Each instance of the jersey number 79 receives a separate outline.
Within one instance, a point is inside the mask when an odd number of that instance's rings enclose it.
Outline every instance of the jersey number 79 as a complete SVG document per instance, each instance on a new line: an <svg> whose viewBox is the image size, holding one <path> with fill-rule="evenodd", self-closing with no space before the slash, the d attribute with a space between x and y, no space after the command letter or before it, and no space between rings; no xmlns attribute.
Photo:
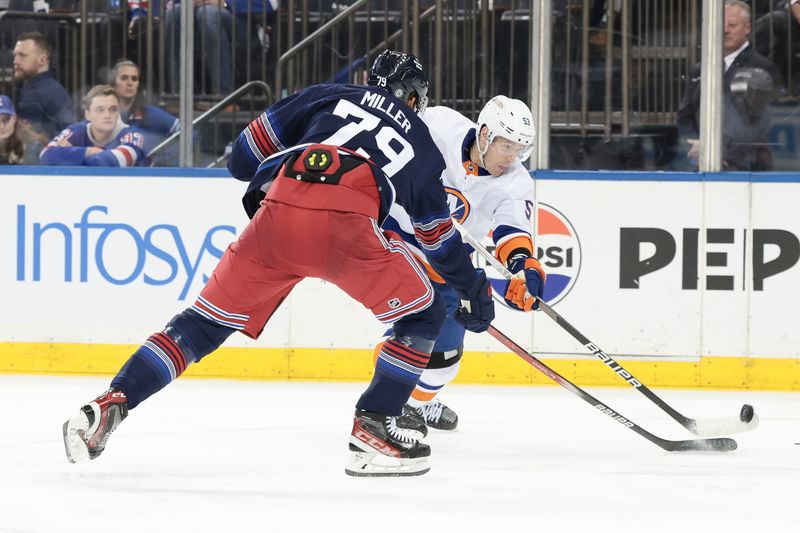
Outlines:
<svg viewBox="0 0 800 533"><path fill-rule="evenodd" d="M365 157L370 158L361 146L354 148L346 144L361 133L372 133L378 149L390 162L380 167L389 179L402 169L414 156L414 150L409 142L390 126L384 126L378 129L381 124L381 119L368 111L347 100L340 100L334 109L333 114L348 120L348 123L321 143L339 146L347 146Z"/></svg>

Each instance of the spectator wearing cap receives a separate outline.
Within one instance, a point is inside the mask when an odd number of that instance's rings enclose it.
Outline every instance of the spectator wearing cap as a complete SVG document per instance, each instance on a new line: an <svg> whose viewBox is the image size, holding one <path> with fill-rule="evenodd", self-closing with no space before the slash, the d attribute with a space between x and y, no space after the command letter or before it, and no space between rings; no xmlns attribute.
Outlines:
<svg viewBox="0 0 800 533"><path fill-rule="evenodd" d="M37 134L27 126L19 121L13 103L7 95L0 95L0 164L4 165L13 164L36 164L38 149L46 142L45 138Z"/></svg>
<svg viewBox="0 0 800 533"><path fill-rule="evenodd" d="M64 87L55 79L50 71L50 58L51 52L49 44L45 37L39 32L25 32L18 36L13 52L14 81L23 83L17 99L17 111L19 118L27 122L37 131L50 138L76 120L73 103Z"/></svg>

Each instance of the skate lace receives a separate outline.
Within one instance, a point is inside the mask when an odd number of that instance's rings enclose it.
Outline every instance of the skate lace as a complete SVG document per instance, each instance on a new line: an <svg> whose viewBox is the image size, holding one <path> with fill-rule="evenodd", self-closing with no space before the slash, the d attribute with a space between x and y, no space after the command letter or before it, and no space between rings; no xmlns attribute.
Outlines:
<svg viewBox="0 0 800 533"><path fill-rule="evenodd" d="M416 442L416 433L412 430L401 428L397 426L396 419L397 417L390 416L386 418L385 429L390 436L404 444L412 444Z"/></svg>
<svg viewBox="0 0 800 533"><path fill-rule="evenodd" d="M444 408L444 404L437 400L433 400L420 408L421 413L426 421L438 422L441 417Z"/></svg>

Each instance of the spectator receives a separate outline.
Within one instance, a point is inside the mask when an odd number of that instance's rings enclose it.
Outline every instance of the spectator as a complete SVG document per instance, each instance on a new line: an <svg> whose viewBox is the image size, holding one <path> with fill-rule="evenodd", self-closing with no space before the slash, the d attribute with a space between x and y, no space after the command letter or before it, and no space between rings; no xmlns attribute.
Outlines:
<svg viewBox="0 0 800 533"><path fill-rule="evenodd" d="M0 95L0 165L15 164L35 164L37 160L36 156L37 152L32 145L36 142L40 147L48 140L35 132L27 125L17 120L17 116L11 99L5 95Z"/></svg>
<svg viewBox="0 0 800 533"><path fill-rule="evenodd" d="M144 31L143 27L146 23L148 9L152 9L154 18L158 19L160 11L160 0L128 0L127 4L129 12L130 21L127 27L127 34L129 39L133 39L138 34ZM109 0L113 2L115 0Z"/></svg>
<svg viewBox="0 0 800 533"><path fill-rule="evenodd" d="M107 85L99 85L92 88L83 99L86 120L72 125L65 129L48 144L39 156L42 165L73 165L125 167L132 166L143 166L147 164L146 156L143 151L144 139L142 132L125 124L120 117L119 97L114 89Z"/></svg>
<svg viewBox="0 0 800 533"><path fill-rule="evenodd" d="M66 90L50 73L50 47L45 37L39 32L27 32L19 35L13 52L14 80L23 83L19 93L17 108L19 118L29 123L34 129L50 138L56 133L75 121L73 104Z"/></svg>
<svg viewBox="0 0 800 533"><path fill-rule="evenodd" d="M772 98L780 79L777 67L766 58L755 51L748 41L751 30L750 7L741 0L725 0L724 40L723 115L723 167L727 170L772 170L772 158L767 144L768 140L769 118L765 110ZM685 93L677 114L677 124L680 135L689 145L688 156L695 166L699 156L700 78L701 66L699 62L692 68Z"/></svg>
<svg viewBox="0 0 800 533"><path fill-rule="evenodd" d="M146 103L146 99L140 90L140 68L132 61L124 59L116 63L111 72L111 85L117 92L119 99L120 115L123 122L142 131L145 136L145 145L144 150L146 154L168 136L180 130L180 122L177 118L156 106Z"/></svg>
<svg viewBox="0 0 800 533"><path fill-rule="evenodd" d="M159 26L160 0L95 0L94 4L90 3L88 7L90 14L94 8L101 15L97 24L89 25L89 39L96 38L98 47L102 56L94 65L99 79L104 80L108 77L108 68L116 62L124 58L140 63L145 61L147 43L149 38L154 46L158 46ZM153 19L152 34L148 36L147 17L148 10L153 10ZM160 58L157 52L152 59L155 68ZM81 10L78 4L76 11Z"/></svg>
<svg viewBox="0 0 800 533"><path fill-rule="evenodd" d="M271 29L278 6L278 0L229 0L228 4L233 16L234 30L236 45L235 63L238 82L243 83L253 80L264 80L271 84L271 80L266 80L264 58L270 49Z"/></svg>
<svg viewBox="0 0 800 533"><path fill-rule="evenodd" d="M194 41L195 49L204 59L204 67L200 73L195 73L195 80L199 80L207 86L200 87L201 93L210 88L212 94L226 96L232 91L231 45L232 17L223 0L192 0L194 5ZM171 76L171 89L174 93L179 89L178 76L179 66L181 2L171 0L166 7L164 31L165 35L167 64L175 65L168 74L168 80Z"/></svg>
<svg viewBox="0 0 800 533"><path fill-rule="evenodd" d="M800 86L795 79L800 71L800 0L784 0L776 5L774 10L761 17L756 21L754 31L754 45L759 53L771 59L780 69L781 78L785 84L789 94L796 95L800 90Z"/></svg>

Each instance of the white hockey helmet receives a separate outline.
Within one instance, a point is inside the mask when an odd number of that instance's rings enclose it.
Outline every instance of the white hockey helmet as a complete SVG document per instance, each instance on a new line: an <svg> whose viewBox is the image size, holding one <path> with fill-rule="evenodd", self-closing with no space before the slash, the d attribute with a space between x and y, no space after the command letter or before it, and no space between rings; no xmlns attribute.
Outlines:
<svg viewBox="0 0 800 533"><path fill-rule="evenodd" d="M498 95L489 100L479 114L476 131L476 140L481 164L483 164L483 157L496 136L502 137L525 147L520 154L519 158L521 162L529 158L533 150L536 133L531 112L527 105L520 100L510 98L503 95ZM484 125L489 129L486 147L480 147L480 132Z"/></svg>

